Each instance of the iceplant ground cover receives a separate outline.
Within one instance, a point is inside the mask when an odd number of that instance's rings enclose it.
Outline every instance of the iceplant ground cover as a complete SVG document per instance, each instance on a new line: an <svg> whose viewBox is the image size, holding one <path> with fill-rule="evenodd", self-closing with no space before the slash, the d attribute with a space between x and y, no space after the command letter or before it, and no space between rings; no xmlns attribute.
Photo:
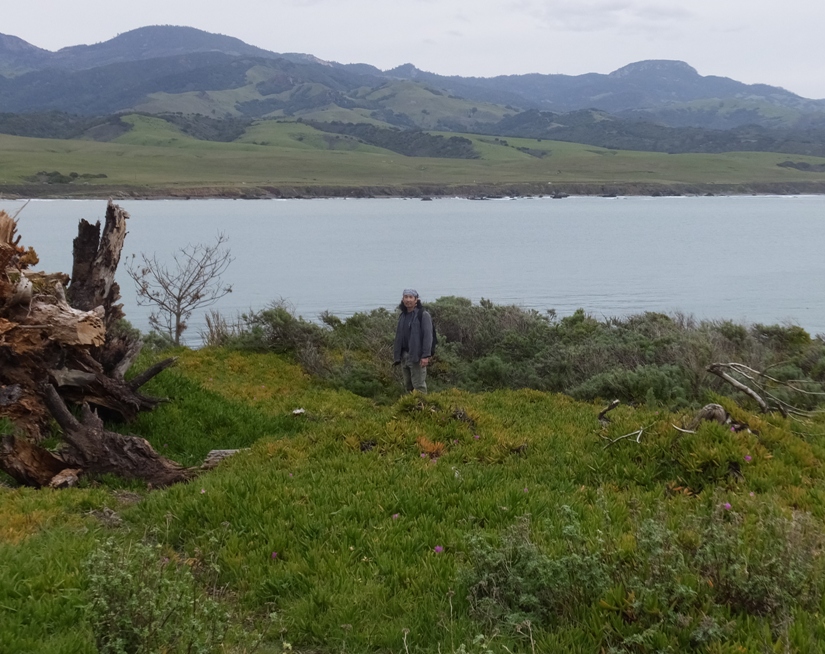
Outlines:
<svg viewBox="0 0 825 654"><path fill-rule="evenodd" d="M645 407L619 406L605 428L596 419L600 405L577 402L565 396L526 390L474 394L456 391L407 397L385 406L315 382L286 357L208 348L181 352L179 366L158 378L152 391L172 401L122 430L142 435L167 456L194 466L213 448L250 448L190 483L151 492L137 484L105 478L65 492L0 487L0 652L94 652L100 641L101 607L89 608L91 595L101 589L85 562L110 542L127 558L138 542L150 543L158 553L155 565L184 569L200 603L210 597L229 613L229 626L204 651L261 652L634 652L679 651L716 652L815 651L824 642L822 537L825 427L820 419L804 423L754 415L720 399L751 432L706 423L693 435L674 430L682 417ZM121 520L107 520L104 508L113 509ZM148 581L135 574L133 582L144 590ZM643 427L642 437L618 439Z"/></svg>

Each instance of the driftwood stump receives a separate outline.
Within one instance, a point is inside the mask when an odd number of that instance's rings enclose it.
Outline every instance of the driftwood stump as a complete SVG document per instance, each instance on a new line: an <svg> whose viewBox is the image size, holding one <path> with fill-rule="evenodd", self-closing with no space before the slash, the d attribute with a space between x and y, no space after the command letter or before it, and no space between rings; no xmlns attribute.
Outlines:
<svg viewBox="0 0 825 654"><path fill-rule="evenodd" d="M129 382L123 376L140 352L141 340L118 327L124 315L115 276L125 238L127 213L111 201L107 207L104 227L82 220L74 242L71 284L68 275L33 272L29 268L39 262L34 249L21 247L15 219L0 210L0 418L6 418L16 426L16 435L4 435L0 441L0 468L21 483L33 486L68 483L79 474L108 472L143 479L157 487L189 478L192 474L156 453L144 439L107 432L94 409L116 419L128 421L164 400L140 393L141 386L174 363L174 358L162 361ZM37 444L47 435L53 417L63 430L64 448L51 453ZM81 406L82 419L75 420L66 404Z"/></svg>

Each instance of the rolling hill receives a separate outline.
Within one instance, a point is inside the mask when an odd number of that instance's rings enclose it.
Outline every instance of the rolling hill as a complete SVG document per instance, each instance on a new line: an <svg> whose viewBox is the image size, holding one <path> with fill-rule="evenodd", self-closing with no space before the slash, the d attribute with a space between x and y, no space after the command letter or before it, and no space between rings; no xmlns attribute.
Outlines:
<svg viewBox="0 0 825 654"><path fill-rule="evenodd" d="M244 43L238 39L188 27L149 26L127 32L100 44L71 46L51 53L13 36L0 34L0 112L58 110L87 114L139 109L155 112L181 111L185 113L266 115L308 109L300 104L309 97L316 98L315 110L323 100L347 110L386 84L401 80L473 104L497 105L502 113L533 109L558 113L595 109L624 117L674 127L699 127L726 129L753 124L771 128L794 128L825 124L825 100L809 100L777 87L760 84L748 85L725 77L703 76L685 62L661 60L634 62L607 74L563 75L525 74L485 78L445 76L423 71L409 63L384 72L369 64L342 64L321 60L309 54L276 53ZM220 102L202 104L172 95L223 92ZM409 118L404 122L428 128L408 103L401 112ZM299 98L282 95L307 83L321 86L302 90Z"/></svg>
<svg viewBox="0 0 825 654"><path fill-rule="evenodd" d="M648 61L632 63L606 75L515 75L486 78L447 77L421 71L409 63L385 72L367 64L342 64L320 60L309 54L280 54L252 46L234 38L186 27L156 26L137 29L95 45L77 45L51 53L13 36L0 35L0 133L16 137L93 141L125 147L174 147L178 158L201 148L211 162L204 170L200 161L190 162L191 175L168 171L166 182L141 167L145 159L130 152L131 170L110 159L113 151L101 147L99 163L90 162L92 146L49 146L55 156L41 157L41 146L31 141L1 140L7 163L1 171L5 185L48 184L77 172L70 184L91 184L85 175L100 175L107 161L108 186L144 179L137 185L212 188L247 183L262 188L292 184L366 186L429 185L560 182L644 184L689 184L715 181L705 173L718 167L708 158L698 172L688 158L679 159L682 170L654 157L639 168L605 165L606 157L589 158L583 167L556 160L562 142L583 144L584 150L631 151L666 154L779 153L784 157L741 157L732 172L717 179L732 184L755 183L786 184L822 183L821 161L796 157L825 157L825 100L810 100L768 85L748 85L723 77L703 76L683 61ZM311 157L272 177L265 167L281 158L288 161L311 142L317 146ZM257 152L240 168L232 168L240 151ZM347 171L329 156L354 155ZM455 161L423 166L399 158ZM391 169L376 157L393 156ZM300 133L301 138L283 140L283 135ZM287 149L274 153L273 142ZM623 155L615 161L635 161Z"/></svg>

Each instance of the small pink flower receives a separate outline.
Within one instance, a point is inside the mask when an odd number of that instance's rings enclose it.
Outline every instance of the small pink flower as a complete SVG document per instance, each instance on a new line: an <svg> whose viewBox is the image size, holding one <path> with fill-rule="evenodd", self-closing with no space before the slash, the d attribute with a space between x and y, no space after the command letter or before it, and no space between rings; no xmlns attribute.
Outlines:
<svg viewBox="0 0 825 654"><path fill-rule="evenodd" d="M458 444L459 440L458 442L458 439L454 439L454 444Z"/></svg>
<svg viewBox="0 0 825 654"><path fill-rule="evenodd" d="M427 454L423 452L421 454L421 458L426 458L427 456Z"/></svg>
<svg viewBox="0 0 825 654"><path fill-rule="evenodd" d="M754 497L755 495L755 493L754 492L750 492L749 495L750 497Z"/></svg>
<svg viewBox="0 0 825 654"><path fill-rule="evenodd" d="M392 519L395 520L399 519L400 515L399 513L396 513L392 515Z"/></svg>
<svg viewBox="0 0 825 654"><path fill-rule="evenodd" d="M526 493L528 492L528 488L526 487L522 490Z"/></svg>
<svg viewBox="0 0 825 654"><path fill-rule="evenodd" d="M476 434L472 437L476 440L479 440L480 438L481 437L477 434Z"/></svg>
<svg viewBox="0 0 825 654"><path fill-rule="evenodd" d="M289 473L289 476L290 478L294 476L293 475L292 473Z"/></svg>
<svg viewBox="0 0 825 654"><path fill-rule="evenodd" d="M203 487L200 491L201 494L205 494L206 492L206 491Z"/></svg>
<svg viewBox="0 0 825 654"><path fill-rule="evenodd" d="M278 553L275 551L274 550L271 554L271 559L273 559L274 560L278 558Z"/></svg>
<svg viewBox="0 0 825 654"><path fill-rule="evenodd" d="M735 432L735 427L731 427L730 431L733 432Z"/></svg>
<svg viewBox="0 0 825 654"><path fill-rule="evenodd" d="M723 506L725 510L731 510L732 506L730 503L726 502Z"/></svg>
<svg viewBox="0 0 825 654"><path fill-rule="evenodd" d="M434 547L434 552L437 554L439 554L443 552L444 550L443 546L439 545L438 545Z"/></svg>
<svg viewBox="0 0 825 654"><path fill-rule="evenodd" d="M750 462L752 459L753 458L749 455L745 455L744 459L746 462Z"/></svg>

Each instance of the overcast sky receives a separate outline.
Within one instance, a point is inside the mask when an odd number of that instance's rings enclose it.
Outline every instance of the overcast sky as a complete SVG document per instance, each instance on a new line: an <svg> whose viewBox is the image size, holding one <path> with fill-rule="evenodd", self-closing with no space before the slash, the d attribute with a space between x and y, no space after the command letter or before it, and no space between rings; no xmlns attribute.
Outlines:
<svg viewBox="0 0 825 654"><path fill-rule="evenodd" d="M470 76L531 73L607 73L631 62L649 59L675 59L687 62L704 75L721 75L748 83L765 83L783 87L808 98L825 98L825 57L822 53L825 30L825 0L196 0L93 0L8 2L0 15L0 30L46 49L99 42L140 26L159 24L186 25L239 38L249 43L275 52L300 52L343 63L365 62L386 70L406 62L438 74Z"/></svg>

